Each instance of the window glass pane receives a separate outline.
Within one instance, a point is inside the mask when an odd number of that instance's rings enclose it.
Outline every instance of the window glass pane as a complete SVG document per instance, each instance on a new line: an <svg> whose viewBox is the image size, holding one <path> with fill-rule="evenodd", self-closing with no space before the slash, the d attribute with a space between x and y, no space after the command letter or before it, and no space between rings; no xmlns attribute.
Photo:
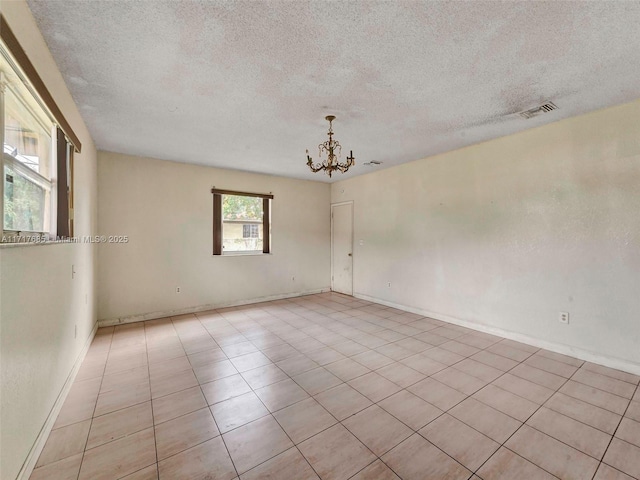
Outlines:
<svg viewBox="0 0 640 480"><path fill-rule="evenodd" d="M9 230L40 232L44 231L45 206L48 202L48 195L46 190L21 174L21 173L5 164L4 173L4 229Z"/></svg>
<svg viewBox="0 0 640 480"><path fill-rule="evenodd" d="M51 178L51 149L52 143L51 134L52 126L51 122L43 119L43 113L38 111L37 104L31 105L23 98L18 96L11 85L5 90L5 117L4 152L27 166L47 178Z"/></svg>
<svg viewBox="0 0 640 480"><path fill-rule="evenodd" d="M262 251L263 247L263 199L259 197L252 197L233 195L224 195L222 203L223 215L223 252Z"/></svg>

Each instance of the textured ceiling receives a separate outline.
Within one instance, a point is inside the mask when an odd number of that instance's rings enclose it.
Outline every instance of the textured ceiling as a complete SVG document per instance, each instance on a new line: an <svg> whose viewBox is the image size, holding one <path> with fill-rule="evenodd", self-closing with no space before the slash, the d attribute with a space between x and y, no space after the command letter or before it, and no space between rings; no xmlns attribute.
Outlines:
<svg viewBox="0 0 640 480"><path fill-rule="evenodd" d="M330 179L322 173L311 174L305 164L305 149L317 158L317 145L326 139L326 114L335 114L334 131L346 152L352 148L357 164L347 175L335 174L333 180L365 173L508 134L640 97L640 1L579 2L333 1L111 1L31 0L27 1L99 149L198 164L325 181ZM514 114L550 100L560 109L528 121ZM385 162L381 167L362 166L372 160Z"/></svg>

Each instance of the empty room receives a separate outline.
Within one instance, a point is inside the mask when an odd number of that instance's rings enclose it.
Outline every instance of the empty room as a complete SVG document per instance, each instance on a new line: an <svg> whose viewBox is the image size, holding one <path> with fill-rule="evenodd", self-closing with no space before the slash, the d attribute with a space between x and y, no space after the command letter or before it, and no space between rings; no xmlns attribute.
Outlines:
<svg viewBox="0 0 640 480"><path fill-rule="evenodd" d="M0 204L3 221L0 255L0 478L4 480L400 480L640 480L640 1L130 0L0 0L0 134L3 146Z"/></svg>

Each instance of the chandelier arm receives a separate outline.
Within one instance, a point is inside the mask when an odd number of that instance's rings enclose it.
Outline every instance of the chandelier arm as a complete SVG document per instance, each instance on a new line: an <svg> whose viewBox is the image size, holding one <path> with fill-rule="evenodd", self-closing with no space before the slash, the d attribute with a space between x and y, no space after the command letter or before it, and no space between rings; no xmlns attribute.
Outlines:
<svg viewBox="0 0 640 480"><path fill-rule="evenodd" d="M324 167L322 163L314 164L312 159L308 154L307 157L307 164L314 173L324 169Z"/></svg>

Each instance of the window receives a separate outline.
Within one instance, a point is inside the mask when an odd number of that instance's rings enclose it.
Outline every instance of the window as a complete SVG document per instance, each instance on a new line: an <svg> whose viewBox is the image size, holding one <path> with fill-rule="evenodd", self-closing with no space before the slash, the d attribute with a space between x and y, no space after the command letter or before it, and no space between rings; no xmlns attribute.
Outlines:
<svg viewBox="0 0 640 480"><path fill-rule="evenodd" d="M18 80L7 63L3 62L0 67L0 79L4 86L2 94L4 107L3 112L3 158L4 196L3 227L4 231L41 233L48 232L51 221L52 191L52 173L54 169L53 140L55 129L54 124L46 113Z"/></svg>
<svg viewBox="0 0 640 480"><path fill-rule="evenodd" d="M253 254L270 253L270 211L273 195L231 191L213 189L213 255L240 254Z"/></svg>
<svg viewBox="0 0 640 480"><path fill-rule="evenodd" d="M48 239L52 236L67 237L73 235L73 203L72 180L74 148L80 152L80 143L66 121L3 17L0 14L0 142L2 146L2 155L0 159L0 216L2 220L2 241L10 242L35 237ZM63 125L73 140L73 146L59 125Z"/></svg>
<svg viewBox="0 0 640 480"><path fill-rule="evenodd" d="M243 227L243 238L247 239L248 238L261 238L260 225L258 224L244 224Z"/></svg>

